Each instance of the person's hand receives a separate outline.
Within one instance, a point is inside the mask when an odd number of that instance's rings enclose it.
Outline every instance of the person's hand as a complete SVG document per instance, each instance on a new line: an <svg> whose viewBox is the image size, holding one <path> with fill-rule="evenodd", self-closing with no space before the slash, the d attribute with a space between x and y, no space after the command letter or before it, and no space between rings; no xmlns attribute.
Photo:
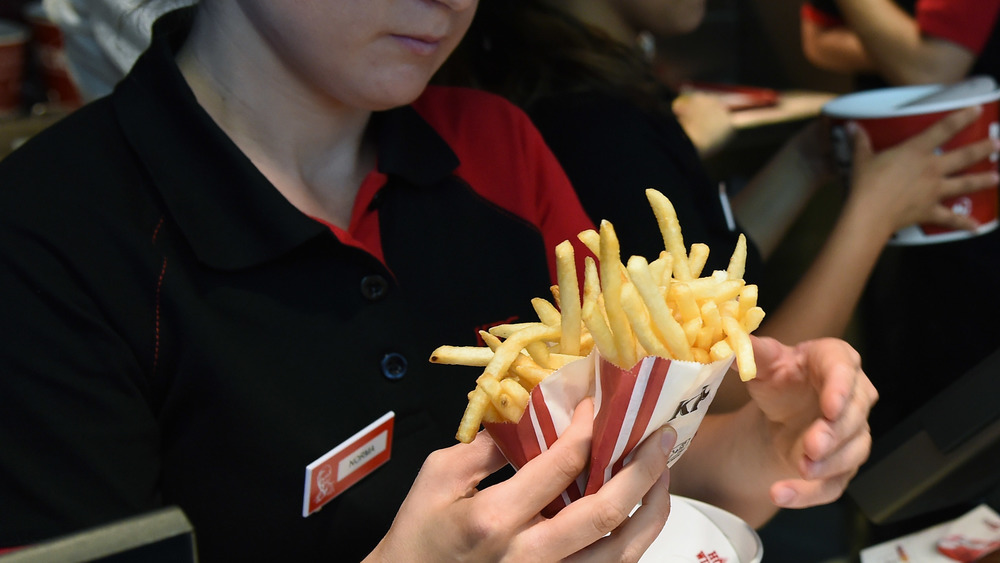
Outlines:
<svg viewBox="0 0 1000 563"><path fill-rule="evenodd" d="M883 226L887 235L901 228L918 223L928 223L955 229L973 230L978 226L972 218L955 212L940 203L942 199L972 192L998 184L997 172L984 172L955 175L960 171L997 151L999 146L996 140L985 140L942 153L937 148L977 118L982 110L977 106L949 114L924 131L900 144L875 154L868 137L860 126L852 125L854 150L850 191L846 209L857 213L868 214L872 221Z"/></svg>
<svg viewBox="0 0 1000 563"><path fill-rule="evenodd" d="M673 111L678 121L702 157L707 157L721 149L734 135L735 129L732 124L729 109L716 97L706 93L695 92L682 94L676 97L672 105Z"/></svg>
<svg viewBox="0 0 1000 563"><path fill-rule="evenodd" d="M599 490L570 504L550 519L539 513L577 478L588 462L592 434L593 402L586 398L576 409L572 423L552 447L529 462L506 481L478 491L478 483L507 463L488 434L481 431L471 444L461 444L432 453L425 462L387 535L365 561L551 561L569 558L574 561L637 561L661 530L669 512L669 474L666 461L677 434L670 428L658 430L637 448L635 458ZM641 500L642 506L629 518L630 512Z"/></svg>
<svg viewBox="0 0 1000 563"><path fill-rule="evenodd" d="M772 447L787 477L776 480L770 486L770 496L775 505L786 508L799 508L831 502L839 497L870 452L871 438L867 420L870 410L878 398L878 393L861 368L860 355L843 340L830 338L807 341L793 347L786 346L773 339L752 337L758 369L757 378L748 382L748 391L764 419L764 442Z"/></svg>

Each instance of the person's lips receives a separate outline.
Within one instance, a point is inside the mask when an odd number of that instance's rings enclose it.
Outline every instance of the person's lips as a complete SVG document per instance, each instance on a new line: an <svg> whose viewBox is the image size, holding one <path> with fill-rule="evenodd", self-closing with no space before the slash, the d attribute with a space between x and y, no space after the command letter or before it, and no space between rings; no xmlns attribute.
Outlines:
<svg viewBox="0 0 1000 563"><path fill-rule="evenodd" d="M395 34L391 36L405 48L415 54L424 56L433 54L440 47L443 37L439 36Z"/></svg>

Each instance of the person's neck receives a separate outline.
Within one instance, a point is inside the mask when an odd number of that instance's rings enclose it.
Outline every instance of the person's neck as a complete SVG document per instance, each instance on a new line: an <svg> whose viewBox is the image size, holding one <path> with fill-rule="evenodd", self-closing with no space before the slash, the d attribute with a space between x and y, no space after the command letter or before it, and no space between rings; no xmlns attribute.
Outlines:
<svg viewBox="0 0 1000 563"><path fill-rule="evenodd" d="M321 218L345 229L348 225L354 199L361 182L374 163L374 147L366 141L365 132L371 115L370 111L344 105L310 88L288 69L239 15L235 2L204 3L226 11L223 16L200 7L193 29L177 57L180 70L203 108L286 198L305 214Z"/></svg>
<svg viewBox="0 0 1000 563"><path fill-rule="evenodd" d="M603 0L575 0L568 2L560 0L546 2L552 7L562 11L574 17L583 23L601 30L617 41L630 46L636 45L638 31L628 24L617 10L612 7L610 2Z"/></svg>

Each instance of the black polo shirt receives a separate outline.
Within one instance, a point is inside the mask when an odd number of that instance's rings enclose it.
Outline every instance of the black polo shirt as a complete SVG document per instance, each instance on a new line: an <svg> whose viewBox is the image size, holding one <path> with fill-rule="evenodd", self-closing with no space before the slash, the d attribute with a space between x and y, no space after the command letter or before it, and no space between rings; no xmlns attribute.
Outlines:
<svg viewBox="0 0 1000 563"><path fill-rule="evenodd" d="M170 17L158 23L153 45L111 96L80 109L0 162L0 489L0 547L24 544L168 504L180 505L193 522L203 560L358 560L382 538L427 453L451 445L477 370L427 364L431 350L441 344L475 344L478 328L506 321L534 319L529 299L548 295L554 245L591 226L557 164L523 114L495 97L460 89L430 89L416 104L374 116L378 166L361 189L349 230L338 231L306 216L286 201L201 109L172 60L187 31L182 19ZM301 516L305 466L390 410L397 415L391 461L308 518Z"/></svg>
<svg viewBox="0 0 1000 563"><path fill-rule="evenodd" d="M664 248L654 214L645 212L648 207L645 190L652 187L665 194L674 206L683 230L685 244L706 243L711 249L704 273L726 268L741 231L732 216L727 219L727 202L721 198L718 184L711 180L695 148L674 116L646 111L618 94L592 89L552 94L542 98L526 109L569 177L584 207L594 221L607 219L615 225L624 256L639 254L653 260ZM763 278L763 261L753 241L748 241L746 276L750 283Z"/></svg>

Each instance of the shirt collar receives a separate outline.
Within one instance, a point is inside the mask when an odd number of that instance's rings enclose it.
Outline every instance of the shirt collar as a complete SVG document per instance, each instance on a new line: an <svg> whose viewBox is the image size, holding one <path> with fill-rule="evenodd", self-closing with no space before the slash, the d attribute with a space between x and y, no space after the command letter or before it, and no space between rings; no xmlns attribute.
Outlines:
<svg viewBox="0 0 1000 563"><path fill-rule="evenodd" d="M314 237L331 234L328 228L304 215L281 195L202 109L174 62L174 55L187 36L194 8L186 8L163 15L155 24L152 44L111 96L122 129L162 197L169 213L201 262L220 269L238 269L262 263L286 253ZM456 155L434 129L410 105L375 114L373 122L380 172L418 186L431 186L452 173L459 163Z"/></svg>

